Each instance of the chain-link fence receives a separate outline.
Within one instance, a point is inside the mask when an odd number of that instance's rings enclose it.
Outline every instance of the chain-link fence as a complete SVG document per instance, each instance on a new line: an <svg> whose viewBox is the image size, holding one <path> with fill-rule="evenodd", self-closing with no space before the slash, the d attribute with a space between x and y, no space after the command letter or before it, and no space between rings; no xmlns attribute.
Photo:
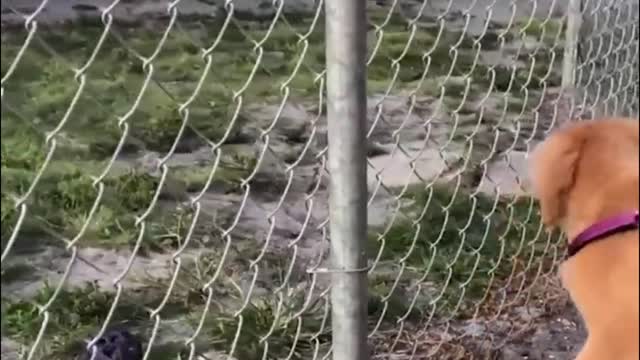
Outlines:
<svg viewBox="0 0 640 360"><path fill-rule="evenodd" d="M638 46L639 32L636 14L639 9L639 1L627 1L620 3L605 1L591 1L581 0L580 5L580 16L575 16L582 21L582 25L579 29L579 40L577 48L577 55L575 80L577 87L583 91L576 102L583 112L590 117L611 114L616 114L626 116L638 116Z"/></svg>
<svg viewBox="0 0 640 360"><path fill-rule="evenodd" d="M530 148L557 125L575 118L606 114L638 115L638 1L470 0L382 0L361 2L340 0L101 1L99 6L78 1L2 1L2 357L35 359L97 358L112 329L127 329L143 342L136 359L351 359L366 350L375 359L568 358L583 339L578 323L554 277L565 248L556 234L547 234L539 223L536 205L527 195L526 162ZM366 339L369 349L357 347Z"/></svg>

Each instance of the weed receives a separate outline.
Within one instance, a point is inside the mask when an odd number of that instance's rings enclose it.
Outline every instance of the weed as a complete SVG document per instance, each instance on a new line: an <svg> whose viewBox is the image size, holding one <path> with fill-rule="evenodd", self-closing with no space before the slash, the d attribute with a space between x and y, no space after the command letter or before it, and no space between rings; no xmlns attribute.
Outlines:
<svg viewBox="0 0 640 360"><path fill-rule="evenodd" d="M526 21L520 21L518 24L518 31L522 33L525 36L530 36L538 39L548 45L555 45L554 43L556 39L561 39L566 25L564 21L560 20L551 19L547 21L540 20L540 19L531 18Z"/></svg>
<svg viewBox="0 0 640 360"><path fill-rule="evenodd" d="M308 311L301 317L291 318L302 305L303 298L299 296L294 298L288 297L279 312L276 301L264 300L257 300L250 303L239 316L233 317L228 314L213 314L207 326L209 338L216 349L227 352L231 350L231 345L235 343L235 351L232 355L239 359L255 360L262 359L277 359L286 357L290 355L292 359L305 359L312 355L317 344L328 346L330 339L330 329L325 323L322 308L316 308Z"/></svg>
<svg viewBox="0 0 640 360"><path fill-rule="evenodd" d="M96 331L96 325L101 323L107 315L113 300L113 296L99 291L93 285L73 291L63 290L57 295L56 299L48 309L47 337L46 344L40 344L39 348L53 359L67 359L68 353L76 350L79 343L92 331ZM9 335L17 339L24 344L33 344L42 325L43 319L38 307L46 304L54 293L54 288L45 286L32 301L10 301L3 299L4 308L2 314L3 327ZM133 303L121 303L114 315L113 322L134 321L143 319L147 316L143 306Z"/></svg>
<svg viewBox="0 0 640 360"><path fill-rule="evenodd" d="M48 308L48 319L44 342L39 345L40 354L48 359L65 360L84 350L85 342L98 331L110 310L115 299L114 294L101 291L94 285L88 285L84 287L72 289L62 289ZM7 334L24 344L33 344L43 323L43 316L39 311L39 307L47 303L56 290L46 284L31 301L3 299L2 325ZM149 322L149 309L154 309L161 303L165 289L160 289L155 293L150 287L145 293L120 298L111 319L110 326L125 326L139 332ZM202 305L202 301L191 302L192 297L181 297L181 293L170 298L163 308L163 319L170 319L184 314Z"/></svg>
<svg viewBox="0 0 640 360"><path fill-rule="evenodd" d="M531 199L492 199L480 194L472 195L461 190L454 192L444 187L437 186L428 189L408 192L407 197L415 201L415 208L409 211L422 215L417 222L401 221L394 224L384 236L372 234L369 253L375 256L380 252L381 263L393 262L400 258L406 259L405 265L417 273L425 275L424 281L438 289L427 295L427 303L437 303L441 309L450 311L458 306L458 300L464 296L464 301L480 300L495 278L507 278L511 273L514 261L521 261L530 255L523 248L523 239L531 239L538 233L539 222ZM536 247L530 251L542 251ZM380 248L383 240L384 247Z"/></svg>

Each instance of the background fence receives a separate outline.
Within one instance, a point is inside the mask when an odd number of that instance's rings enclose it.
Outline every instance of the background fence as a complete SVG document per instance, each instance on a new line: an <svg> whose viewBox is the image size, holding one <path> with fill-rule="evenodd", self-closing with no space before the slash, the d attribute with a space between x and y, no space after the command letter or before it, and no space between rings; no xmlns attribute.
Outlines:
<svg viewBox="0 0 640 360"><path fill-rule="evenodd" d="M531 147L562 121L597 115L638 115L638 1L621 1L460 1L366 0L366 13L354 2L330 0L207 1L187 0L165 3L150 1L86 4L81 1L2 1L2 357L67 360L91 347L108 326L125 327L143 340L145 359L304 359L353 358L368 350L374 359L568 358L583 339L577 319L555 281L555 268L565 250L558 237L541 229L535 203L527 196L526 159ZM358 19L366 20L366 38L359 39ZM325 6L337 17L325 19ZM329 191L335 211L329 214ZM369 350L356 346L366 339Z"/></svg>

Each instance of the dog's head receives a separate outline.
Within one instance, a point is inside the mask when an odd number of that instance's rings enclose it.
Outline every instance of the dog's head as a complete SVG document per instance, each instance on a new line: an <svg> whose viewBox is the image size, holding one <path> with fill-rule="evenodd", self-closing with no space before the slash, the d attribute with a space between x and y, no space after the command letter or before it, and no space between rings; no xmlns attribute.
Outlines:
<svg viewBox="0 0 640 360"><path fill-rule="evenodd" d="M569 197L576 184L577 179L590 182L584 188L595 191L610 176L614 176L620 172L621 163L637 162L640 139L638 120L626 119L601 119L597 120L577 122L558 130L537 146L532 155L530 171L530 176L534 194L539 200L542 220L545 225L551 228L562 226L566 220Z"/></svg>

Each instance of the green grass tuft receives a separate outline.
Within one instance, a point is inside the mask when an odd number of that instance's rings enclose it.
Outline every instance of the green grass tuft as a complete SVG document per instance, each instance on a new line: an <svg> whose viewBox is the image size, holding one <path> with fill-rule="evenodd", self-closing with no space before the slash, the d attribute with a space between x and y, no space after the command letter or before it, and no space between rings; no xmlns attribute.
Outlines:
<svg viewBox="0 0 640 360"><path fill-rule="evenodd" d="M384 247L380 256L381 264L395 263L401 258L406 258L405 264L413 276L408 278L415 280L426 273L423 286L432 287L432 291L421 295L422 304L436 305L441 312L448 313L455 309L458 315L473 307L497 281L507 279L517 267L527 263L533 250L539 256L544 250L545 242L541 240L531 243L538 235L540 224L534 203L530 198L495 200L480 194L473 196L462 190L455 193L449 189L438 186L426 190L412 191L406 196L416 203L409 211L415 214L425 214L418 222L398 221L384 235ZM398 268L394 268L389 277L383 276L373 284L381 286L383 297L390 289L390 282L398 273ZM380 236L372 233L369 252L373 259L378 254L382 243ZM406 311L417 285L407 280L399 288L411 288L410 294L405 296L406 302L396 304ZM458 303L464 295L464 304ZM423 306L422 311L429 310Z"/></svg>

